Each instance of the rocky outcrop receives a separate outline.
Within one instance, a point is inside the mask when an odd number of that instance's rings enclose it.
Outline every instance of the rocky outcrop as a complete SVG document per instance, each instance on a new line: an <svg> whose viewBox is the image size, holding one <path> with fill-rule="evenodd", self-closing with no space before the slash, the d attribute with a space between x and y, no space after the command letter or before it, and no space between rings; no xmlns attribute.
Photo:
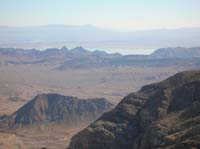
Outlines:
<svg viewBox="0 0 200 149"><path fill-rule="evenodd" d="M73 137L69 147L69 149L138 149L150 149L161 148L172 149L193 148L195 149L200 148L200 71L189 71L185 72L179 73L161 82L142 87L140 91L128 95L111 111L104 114L95 122L85 129Z"/></svg>
<svg viewBox="0 0 200 149"><path fill-rule="evenodd" d="M72 126L76 126L83 123L87 123L91 122L95 120L106 111L107 111L112 108L112 104L105 99L104 98L88 99L79 99L75 97L69 96L64 96L57 94L42 94L37 96L32 100L23 106L21 108L11 115L5 118L0 121L0 126L4 126L4 128L6 124L8 128L13 128L30 125L35 124L47 123L56 122L63 122L67 125Z"/></svg>

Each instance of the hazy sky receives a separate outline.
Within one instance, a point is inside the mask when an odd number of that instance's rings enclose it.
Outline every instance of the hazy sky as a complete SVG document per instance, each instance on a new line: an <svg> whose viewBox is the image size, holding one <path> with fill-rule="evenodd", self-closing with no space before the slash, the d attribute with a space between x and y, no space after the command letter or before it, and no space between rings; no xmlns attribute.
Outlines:
<svg viewBox="0 0 200 149"><path fill-rule="evenodd" d="M29 26L53 24L78 25L82 25L89 24L101 27L114 29L127 30L147 29L158 28L171 28L194 27L200 27L200 0L0 0L0 25L17 26Z"/></svg>

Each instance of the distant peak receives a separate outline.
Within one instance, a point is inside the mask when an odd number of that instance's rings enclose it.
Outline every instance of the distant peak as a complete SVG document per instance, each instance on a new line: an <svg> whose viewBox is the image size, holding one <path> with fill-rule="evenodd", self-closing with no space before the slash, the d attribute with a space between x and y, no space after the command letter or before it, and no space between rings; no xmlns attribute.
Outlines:
<svg viewBox="0 0 200 149"><path fill-rule="evenodd" d="M73 52L87 53L89 52L89 51L81 46L77 46L79 47L76 47L70 50Z"/></svg>
<svg viewBox="0 0 200 149"><path fill-rule="evenodd" d="M67 50L69 49L65 46L64 46L60 49L63 50Z"/></svg>
<svg viewBox="0 0 200 149"><path fill-rule="evenodd" d="M107 52L99 50L96 50L92 52L95 54L107 54Z"/></svg>

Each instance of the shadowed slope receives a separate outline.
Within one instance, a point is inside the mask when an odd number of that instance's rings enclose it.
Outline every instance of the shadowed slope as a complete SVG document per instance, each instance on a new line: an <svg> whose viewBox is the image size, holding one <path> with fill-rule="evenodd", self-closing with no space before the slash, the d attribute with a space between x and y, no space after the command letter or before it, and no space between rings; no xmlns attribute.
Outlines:
<svg viewBox="0 0 200 149"><path fill-rule="evenodd" d="M187 72L179 73L161 82L145 86L137 93L132 93L125 97L116 107L116 108L100 117L98 120L82 131L73 137L69 149L114 149L140 149L171 148L180 149L184 147L189 148L200 148L200 138L199 140L200 133L200 71L191 71Z"/></svg>

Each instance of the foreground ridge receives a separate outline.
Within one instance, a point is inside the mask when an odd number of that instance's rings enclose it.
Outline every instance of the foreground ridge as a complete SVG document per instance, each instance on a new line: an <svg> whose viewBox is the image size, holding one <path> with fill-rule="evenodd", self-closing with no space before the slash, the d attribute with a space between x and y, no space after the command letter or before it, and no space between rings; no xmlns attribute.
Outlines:
<svg viewBox="0 0 200 149"><path fill-rule="evenodd" d="M142 87L140 91L130 94L123 99L113 110L102 115L100 118L85 129L74 136L70 144L69 149L142 149L153 149L157 148L176 149L191 148L195 149L200 148L200 71L188 71L179 73L161 82Z"/></svg>

